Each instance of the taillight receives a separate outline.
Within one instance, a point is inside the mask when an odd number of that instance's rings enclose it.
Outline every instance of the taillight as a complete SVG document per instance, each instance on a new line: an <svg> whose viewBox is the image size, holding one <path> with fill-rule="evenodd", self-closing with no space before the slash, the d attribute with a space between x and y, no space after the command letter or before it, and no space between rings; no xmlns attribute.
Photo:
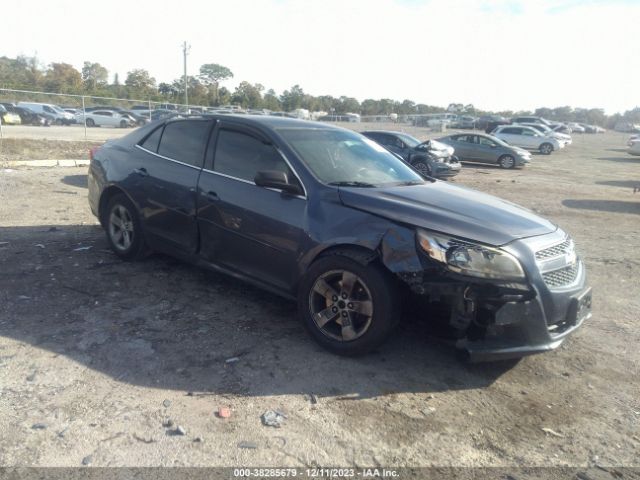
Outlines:
<svg viewBox="0 0 640 480"><path fill-rule="evenodd" d="M89 151L89 157L92 162L94 159L95 154L100 147L96 146L93 146Z"/></svg>

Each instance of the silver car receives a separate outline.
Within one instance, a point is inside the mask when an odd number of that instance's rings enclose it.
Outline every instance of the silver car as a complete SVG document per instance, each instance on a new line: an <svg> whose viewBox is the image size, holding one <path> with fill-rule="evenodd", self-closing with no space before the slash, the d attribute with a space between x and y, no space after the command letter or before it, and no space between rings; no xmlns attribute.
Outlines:
<svg viewBox="0 0 640 480"><path fill-rule="evenodd" d="M521 148L510 145L499 139L490 135L465 133L463 134L454 134L437 140L454 147L456 154L461 161L496 164L503 168L510 168L519 167L531 161L531 153Z"/></svg>

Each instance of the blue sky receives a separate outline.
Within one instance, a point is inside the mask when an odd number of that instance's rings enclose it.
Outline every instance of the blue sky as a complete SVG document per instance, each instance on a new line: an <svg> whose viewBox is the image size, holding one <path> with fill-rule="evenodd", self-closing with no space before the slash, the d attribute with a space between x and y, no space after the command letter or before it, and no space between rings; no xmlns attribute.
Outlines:
<svg viewBox="0 0 640 480"><path fill-rule="evenodd" d="M218 62L231 68L236 76L225 85L230 89L242 80L257 82L278 92L297 84L313 95L345 95L359 98L392 98L445 106L453 102L497 110L560 106L603 107L610 113L630 109L639 104L638 83L640 76L640 43L637 36L640 20L640 0L395 0L182 0L177 7L176 1L112 0L106 5L76 0L41 1L9 2L3 6L3 19L30 18L28 29L18 21L4 22L2 55L37 54L43 63L66 61L80 68L84 60L97 61L122 78L133 68L147 68L158 81L170 81L182 74L181 42L186 40L192 45L188 68L194 74L202 63Z"/></svg>

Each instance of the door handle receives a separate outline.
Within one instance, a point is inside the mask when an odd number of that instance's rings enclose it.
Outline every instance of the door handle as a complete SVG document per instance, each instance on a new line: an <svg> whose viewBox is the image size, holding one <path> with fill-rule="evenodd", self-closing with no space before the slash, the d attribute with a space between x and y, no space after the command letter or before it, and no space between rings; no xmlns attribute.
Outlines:
<svg viewBox="0 0 640 480"><path fill-rule="evenodd" d="M134 168L134 173L135 173L143 177L145 177L149 175L148 171L143 167L135 169Z"/></svg>
<svg viewBox="0 0 640 480"><path fill-rule="evenodd" d="M217 201L220 199L218 195L213 191L208 191L205 195L209 200L213 201Z"/></svg>

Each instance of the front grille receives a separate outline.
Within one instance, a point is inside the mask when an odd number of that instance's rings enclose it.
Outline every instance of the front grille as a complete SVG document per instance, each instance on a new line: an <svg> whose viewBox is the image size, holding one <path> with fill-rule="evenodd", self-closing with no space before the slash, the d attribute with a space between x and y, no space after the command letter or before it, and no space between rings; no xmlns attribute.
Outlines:
<svg viewBox="0 0 640 480"><path fill-rule="evenodd" d="M579 271L579 264L577 261L576 263L553 271L547 272L542 275L545 283L548 287L553 288L561 287L572 284L575 281Z"/></svg>
<svg viewBox="0 0 640 480"><path fill-rule="evenodd" d="M563 242L550 247L539 251L535 253L536 260L544 260L564 255L570 248L572 243L571 239L567 238Z"/></svg>

